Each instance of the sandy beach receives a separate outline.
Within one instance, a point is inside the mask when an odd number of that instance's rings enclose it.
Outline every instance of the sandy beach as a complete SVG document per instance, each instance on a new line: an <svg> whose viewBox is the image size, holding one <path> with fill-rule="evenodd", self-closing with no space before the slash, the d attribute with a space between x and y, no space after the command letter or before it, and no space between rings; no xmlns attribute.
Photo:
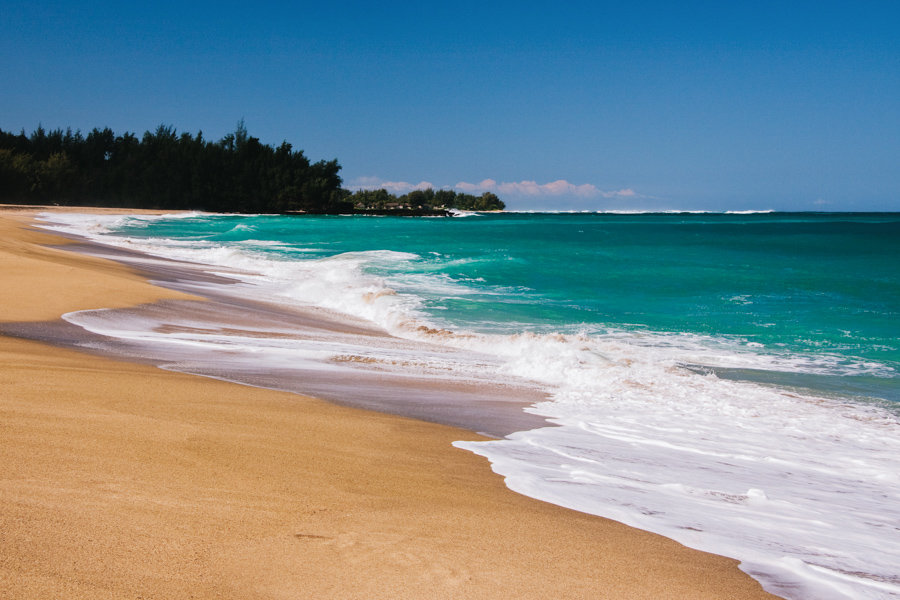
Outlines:
<svg viewBox="0 0 900 600"><path fill-rule="evenodd" d="M249 387L63 349L24 339L0 336L0 598L735 598L772 598L731 559L692 550L663 537L524 497L509 491L483 458L451 446L452 441L480 439L471 431L341 406L295 394ZM152 285L123 265L65 250L66 239L29 229L32 216L45 209L0 208L0 274L3 292L0 323L54 321L68 311L190 299L186 294Z"/></svg>

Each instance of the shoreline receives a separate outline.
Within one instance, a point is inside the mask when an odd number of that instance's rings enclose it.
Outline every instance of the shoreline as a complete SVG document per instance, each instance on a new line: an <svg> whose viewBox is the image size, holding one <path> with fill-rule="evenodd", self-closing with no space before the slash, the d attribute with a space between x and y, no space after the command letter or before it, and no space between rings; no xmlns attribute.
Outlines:
<svg viewBox="0 0 900 600"><path fill-rule="evenodd" d="M527 498L509 491L481 457L451 447L457 439L483 439L469 431L340 406L295 394L239 385L96 356L16 338L0 337L4 360L2 461L11 467L0 482L0 526L5 550L0 558L0 592L21 597L223 596L236 597L444 597L773 598L729 559L686 548L666 538ZM27 230L29 218L46 207L30 207L15 214L0 208L0 261L6 289L13 290L0 315L0 322L50 321L71 310L197 299L147 282L122 265L54 248L64 238Z"/></svg>
<svg viewBox="0 0 900 600"><path fill-rule="evenodd" d="M231 286L240 287L240 273L141 253L130 249L108 245L65 232L66 248L80 254L121 263L148 281L183 295L115 310L101 317L103 332L90 328L97 322L73 324L73 319L92 319L78 314L51 322L0 324L0 332L109 357L132 360L179 372L205 376L241 384L311 396L344 406L360 408L466 429L496 439L515 432L553 426L549 421L523 409L547 399L544 391L524 382L465 381L455 377L414 374L408 368L397 369L392 360L407 360L401 354L380 361L354 353L380 348L386 341L422 358L438 350L443 359L456 353L424 342L401 340L368 321L314 307L301 307L230 291ZM335 362L316 361L304 367L267 362L263 367L230 358L215 346L190 344L185 349L167 339L133 339L149 329L160 332L196 333L208 335L219 334L230 342L241 337L281 339L294 345L292 359L301 359L303 347L327 345L340 348L342 370L334 371ZM140 321L139 331L123 338L116 335L132 321ZM118 324L106 325L107 318Z"/></svg>

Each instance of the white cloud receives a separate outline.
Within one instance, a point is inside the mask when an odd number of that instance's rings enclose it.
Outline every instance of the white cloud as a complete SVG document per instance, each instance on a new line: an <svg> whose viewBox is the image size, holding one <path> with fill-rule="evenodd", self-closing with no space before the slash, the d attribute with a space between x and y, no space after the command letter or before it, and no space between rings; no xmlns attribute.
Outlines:
<svg viewBox="0 0 900 600"><path fill-rule="evenodd" d="M402 181L386 181L376 177L358 177L347 185L347 189L354 190L359 190L363 189L370 190L384 189L391 193L401 195L414 190L422 190L435 187L432 183L425 181L421 181L418 183L413 183Z"/></svg>
<svg viewBox="0 0 900 600"><path fill-rule="evenodd" d="M478 183L459 182L455 187L462 192L473 194L491 192L501 195L536 197L555 196L575 196L583 198L624 198L637 196L633 189L628 188L608 191L602 190L591 184L585 184L577 185L561 179L551 182L541 184L531 180L525 180L518 182L498 182L492 179L485 179Z"/></svg>
<svg viewBox="0 0 900 600"><path fill-rule="evenodd" d="M614 190L603 190L592 184L574 184L562 179L546 183L538 183L532 180L525 180L517 182L498 182L493 179L485 179L478 183L460 182L453 186L457 191L477 195L487 192L497 193L501 198L510 197L530 198L572 196L585 199L602 198L606 199L639 197L632 188ZM346 185L347 189L354 190L369 189L367 190L384 189L394 194L401 195L411 191L432 188L437 189L442 186L436 186L427 180L416 183L401 181L389 181L376 177L358 177Z"/></svg>

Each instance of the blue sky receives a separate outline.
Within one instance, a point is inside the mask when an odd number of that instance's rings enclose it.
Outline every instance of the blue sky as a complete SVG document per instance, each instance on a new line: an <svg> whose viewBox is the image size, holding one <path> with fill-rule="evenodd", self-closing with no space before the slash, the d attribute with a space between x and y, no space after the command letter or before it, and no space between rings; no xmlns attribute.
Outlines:
<svg viewBox="0 0 900 600"><path fill-rule="evenodd" d="M0 2L0 129L105 127L140 133L164 124L219 140L243 118L251 134L272 145L287 140L314 160L338 158L346 185L405 190L423 183L470 192L494 190L514 209L900 210L900 2L461 2L301 3L158 2L154 3Z"/></svg>

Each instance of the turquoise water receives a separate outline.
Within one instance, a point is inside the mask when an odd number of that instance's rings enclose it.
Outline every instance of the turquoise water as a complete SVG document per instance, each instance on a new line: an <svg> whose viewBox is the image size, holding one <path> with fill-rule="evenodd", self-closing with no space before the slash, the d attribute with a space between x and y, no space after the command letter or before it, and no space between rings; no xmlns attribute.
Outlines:
<svg viewBox="0 0 900 600"><path fill-rule="evenodd" d="M815 388L830 392L900 400L900 214L768 214L495 214L446 219L348 217L210 216L141 222L118 229L119 234L254 246L252 251L275 259L320 258L352 253L389 250L404 256L366 260L364 272L384 278L393 289L416 298L418 310L434 324L456 330L565 332L619 330L691 334L730 342L752 352L828 361L814 368L780 370L778 375L751 369L720 374Z"/></svg>

